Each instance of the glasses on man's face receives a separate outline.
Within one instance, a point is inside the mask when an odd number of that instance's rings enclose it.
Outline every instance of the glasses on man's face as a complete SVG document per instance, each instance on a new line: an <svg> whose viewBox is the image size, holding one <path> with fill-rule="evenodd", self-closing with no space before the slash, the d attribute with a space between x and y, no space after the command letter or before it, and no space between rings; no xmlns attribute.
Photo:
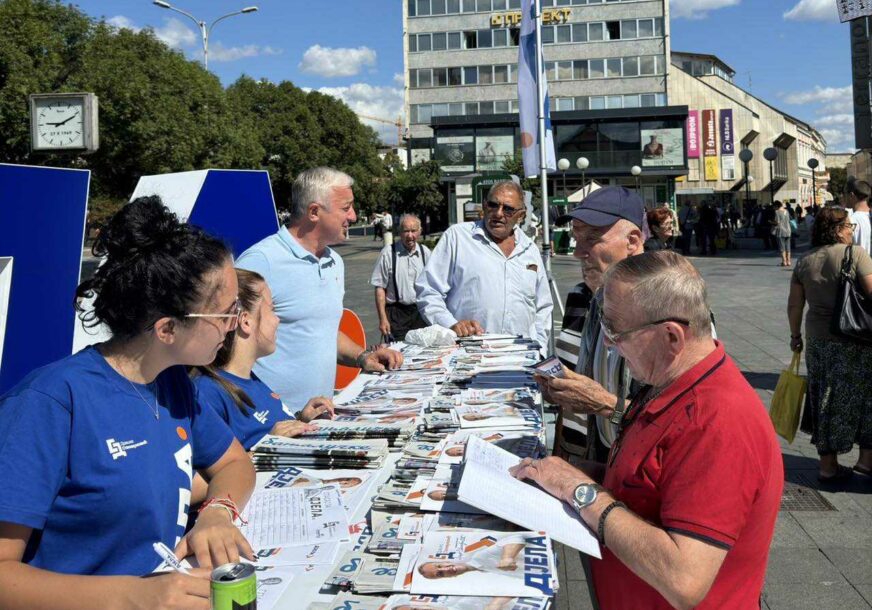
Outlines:
<svg viewBox="0 0 872 610"><path fill-rule="evenodd" d="M678 318L666 318L644 324L634 328L622 331L616 331L612 329L610 323L604 318L600 318L600 325L605 338L611 343L615 345L630 335L639 331L665 323L670 322L677 323L685 326L690 327L690 321Z"/></svg>
<svg viewBox="0 0 872 610"><path fill-rule="evenodd" d="M240 315L243 310L242 309L240 300L237 298L236 300L226 313L211 314L207 313L196 313L186 314L184 318L220 318L225 320L225 323L229 324L228 332L236 329L238 325Z"/></svg>
<svg viewBox="0 0 872 610"><path fill-rule="evenodd" d="M517 208L507 205L495 200L488 200L486 203L486 207L488 211L492 212L496 212L502 207L503 213L506 217L511 217L520 212L522 208Z"/></svg>

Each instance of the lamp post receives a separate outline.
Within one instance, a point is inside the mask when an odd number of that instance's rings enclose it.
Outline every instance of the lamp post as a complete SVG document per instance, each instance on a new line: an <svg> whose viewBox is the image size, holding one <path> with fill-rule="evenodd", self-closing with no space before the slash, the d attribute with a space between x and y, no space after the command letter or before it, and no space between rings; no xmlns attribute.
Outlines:
<svg viewBox="0 0 872 610"><path fill-rule="evenodd" d="M562 172L562 182L563 194L564 200L568 200L567 190L566 185L566 170L570 168L570 163L568 159L562 158L558 160L557 165L558 169Z"/></svg>
<svg viewBox="0 0 872 610"><path fill-rule="evenodd" d="M582 191L585 186L585 173L590 164L589 160L584 156L578 158L576 162L576 166L582 173Z"/></svg>
<svg viewBox="0 0 872 610"><path fill-rule="evenodd" d="M745 208L748 208L750 204L750 180L749 165L754 156L752 151L749 149L743 149L739 154L739 159L744 163L745 186ZM743 210L743 216L745 211Z"/></svg>
<svg viewBox="0 0 872 610"><path fill-rule="evenodd" d="M778 157L778 153L777 149L773 147L766 148L763 154L765 159L769 162L770 174L770 204L774 206L774 196L775 192L774 185L774 162Z"/></svg>
<svg viewBox="0 0 872 610"><path fill-rule="evenodd" d="M816 205L816 170L819 165L819 161L815 158L810 158L807 163L812 172L812 206Z"/></svg>
<svg viewBox="0 0 872 610"><path fill-rule="evenodd" d="M640 180L639 176L641 175L642 171L641 167L635 165L631 167L630 173L634 176L635 182L635 187L638 192L640 188Z"/></svg>
<svg viewBox="0 0 872 610"><path fill-rule="evenodd" d="M204 68L208 71L208 39L214 26L219 22L227 18L238 15L253 13L259 10L257 6L250 6L237 11L226 14L214 20L207 28L207 22L196 19L193 15L188 12L173 6L169 3L163 0L153 0L153 4L161 8L168 9L183 15L195 22L200 30L202 39L204 55Z"/></svg>

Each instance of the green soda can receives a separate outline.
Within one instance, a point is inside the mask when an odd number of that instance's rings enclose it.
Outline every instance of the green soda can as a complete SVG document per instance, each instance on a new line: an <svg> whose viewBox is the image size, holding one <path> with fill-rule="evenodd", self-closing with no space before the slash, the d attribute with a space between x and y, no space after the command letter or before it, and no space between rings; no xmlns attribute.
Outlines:
<svg viewBox="0 0 872 610"><path fill-rule="evenodd" d="M240 563L227 563L213 570L211 576L211 592L210 597L212 610L256 610L257 604L257 583L255 570L253 565Z"/></svg>

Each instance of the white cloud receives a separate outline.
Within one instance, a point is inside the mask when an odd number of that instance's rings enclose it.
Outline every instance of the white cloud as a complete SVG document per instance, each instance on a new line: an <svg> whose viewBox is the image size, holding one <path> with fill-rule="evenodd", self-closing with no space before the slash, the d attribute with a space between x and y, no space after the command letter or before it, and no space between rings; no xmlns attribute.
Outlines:
<svg viewBox="0 0 872 610"><path fill-rule="evenodd" d="M818 104L822 106L821 110L828 114L843 114L852 111L853 107L853 95L851 86L841 87L825 87L815 86L814 90L801 92L794 92L782 95L786 103L795 105Z"/></svg>
<svg viewBox="0 0 872 610"><path fill-rule="evenodd" d="M401 86L405 86L405 75L402 73L396 73L393 78L394 83Z"/></svg>
<svg viewBox="0 0 872 610"><path fill-rule="evenodd" d="M733 6L740 4L741 0L673 0L670 4L670 12L672 17L676 18L699 19L703 19L707 17L709 12L720 9Z"/></svg>
<svg viewBox="0 0 872 610"><path fill-rule="evenodd" d="M838 22L838 14L835 0L800 0L794 7L783 14L784 19L788 20L805 21L817 21Z"/></svg>
<svg viewBox="0 0 872 610"><path fill-rule="evenodd" d="M119 29L129 29L137 33L140 29L130 18L122 15L117 15L110 18L106 20L108 24Z"/></svg>
<svg viewBox="0 0 872 610"><path fill-rule="evenodd" d="M364 46L356 48L331 48L315 45L307 49L298 67L304 72L330 78L335 77L347 77L359 74L365 66L376 66L376 51Z"/></svg>
<svg viewBox="0 0 872 610"><path fill-rule="evenodd" d="M261 56L272 56L281 54L282 50L268 46L262 47L258 45L251 44L238 47L225 47L219 42L210 45L209 50L209 55L210 61L219 62L224 62L235 61L240 59Z"/></svg>
<svg viewBox="0 0 872 610"><path fill-rule="evenodd" d="M321 93L333 96L345 102L354 112L393 121L404 112L404 92L402 88L373 86L365 83L356 83L346 87L323 87L317 90ZM397 128L392 125L361 118L362 122L375 129L383 142L395 143L397 139Z"/></svg>
<svg viewBox="0 0 872 610"><path fill-rule="evenodd" d="M852 152L856 150L855 141L855 137L853 125L840 129L829 129L825 128L819 130L821 134L825 139L827 143L827 149L829 153L847 151Z"/></svg>
<svg viewBox="0 0 872 610"><path fill-rule="evenodd" d="M849 125L853 126L854 122L854 116L851 114L837 114L833 115L821 116L815 120L817 125L826 126Z"/></svg>
<svg viewBox="0 0 872 610"><path fill-rule="evenodd" d="M154 30L155 36L170 47L176 49L192 45L198 41L198 36L184 22L174 17L165 19L165 25Z"/></svg>

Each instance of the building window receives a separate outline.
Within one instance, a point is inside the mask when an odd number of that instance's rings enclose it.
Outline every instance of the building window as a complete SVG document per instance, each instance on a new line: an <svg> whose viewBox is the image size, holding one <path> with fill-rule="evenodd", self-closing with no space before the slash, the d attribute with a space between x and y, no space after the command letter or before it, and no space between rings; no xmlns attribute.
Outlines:
<svg viewBox="0 0 872 610"><path fill-rule="evenodd" d="M621 68L622 60L619 58L615 58L606 60L607 72L607 77L612 78L617 78L621 77Z"/></svg>
<svg viewBox="0 0 872 610"><path fill-rule="evenodd" d="M416 0L408 0L407 2L407 6L408 16L411 17L415 17L417 13L416 12Z"/></svg>
<svg viewBox="0 0 872 610"><path fill-rule="evenodd" d="M651 107L656 106L656 96L653 94L640 94L641 107Z"/></svg>
<svg viewBox="0 0 872 610"><path fill-rule="evenodd" d="M623 98L623 104L624 108L636 108L640 107L639 95L625 95Z"/></svg>
<svg viewBox="0 0 872 610"><path fill-rule="evenodd" d="M446 50L447 46L447 41L445 33L432 33L432 47L433 51L442 51Z"/></svg>
<svg viewBox="0 0 872 610"><path fill-rule="evenodd" d="M494 102L479 102L479 114L494 114Z"/></svg>
<svg viewBox="0 0 872 610"><path fill-rule="evenodd" d="M600 78L604 78L605 75L604 60L600 59L594 59L588 60L589 72L589 77L592 79Z"/></svg>
<svg viewBox="0 0 872 610"><path fill-rule="evenodd" d="M591 96L589 99L590 110L598 110L605 109L605 97L601 96Z"/></svg>
<svg viewBox="0 0 872 610"><path fill-rule="evenodd" d="M568 43L572 42L572 25L561 25L556 27L556 43Z"/></svg>
<svg viewBox="0 0 872 610"><path fill-rule="evenodd" d="M509 113L509 101L498 101L494 103L494 110L496 114L504 114Z"/></svg>
<svg viewBox="0 0 872 610"><path fill-rule="evenodd" d="M427 124L431 122L432 114L432 106L425 104L419 106L418 117L418 121L421 123Z"/></svg>
<svg viewBox="0 0 872 610"><path fill-rule="evenodd" d="M521 0L509 0L508 5L509 10L516 9L516 10L521 8Z"/></svg>
<svg viewBox="0 0 872 610"><path fill-rule="evenodd" d="M446 12L446 0L431 0L431 15L444 15Z"/></svg>
<svg viewBox="0 0 872 610"><path fill-rule="evenodd" d="M493 84L493 67L489 65L485 66L478 66L478 76L479 84L486 85Z"/></svg>
<svg viewBox="0 0 872 610"><path fill-rule="evenodd" d="M433 68L433 87L442 87L447 86L447 68Z"/></svg>
<svg viewBox="0 0 872 610"><path fill-rule="evenodd" d="M499 30L494 30L492 34L493 38L493 47L504 47L508 46L508 31L504 29L497 29Z"/></svg>
<svg viewBox="0 0 872 610"><path fill-rule="evenodd" d="M432 49L431 42L431 34L419 34L417 44L419 52L429 51Z"/></svg>
<svg viewBox="0 0 872 610"><path fill-rule="evenodd" d="M545 66L546 78L548 81L552 81L557 80L556 63L554 62L545 62Z"/></svg>
<svg viewBox="0 0 872 610"><path fill-rule="evenodd" d="M605 25L608 36L607 39L610 40L617 40L621 39L620 21L608 21Z"/></svg>
<svg viewBox="0 0 872 610"><path fill-rule="evenodd" d="M430 16L430 0L417 0L417 16Z"/></svg>
<svg viewBox="0 0 872 610"><path fill-rule="evenodd" d="M465 31L463 34L465 42L465 49L473 49L477 48L477 31Z"/></svg>
<svg viewBox="0 0 872 610"><path fill-rule="evenodd" d="M507 6L507 4L506 0L493 0L493 11L502 11L506 10Z"/></svg>
<svg viewBox="0 0 872 610"><path fill-rule="evenodd" d="M623 108L623 96L619 95L615 95L611 96L607 96L607 108L612 109L618 109Z"/></svg>
<svg viewBox="0 0 872 610"><path fill-rule="evenodd" d="M633 39L637 37L637 24L636 20L625 20L621 22L621 39Z"/></svg>
<svg viewBox="0 0 872 610"><path fill-rule="evenodd" d="M495 84L503 84L509 82L509 69L508 65L495 65L494 68L494 80L493 78Z"/></svg>
<svg viewBox="0 0 872 610"><path fill-rule="evenodd" d="M588 77L588 64L587 60L577 60L573 62L574 67L573 72L573 78L576 80L586 80Z"/></svg>
<svg viewBox="0 0 872 610"><path fill-rule="evenodd" d="M557 63L557 80L573 80L573 61L561 61Z"/></svg>
<svg viewBox="0 0 872 610"><path fill-rule="evenodd" d="M458 67L448 68L448 86L462 86L462 68Z"/></svg>
<svg viewBox="0 0 872 610"><path fill-rule="evenodd" d="M409 72L409 87L412 88L417 88L417 71L414 69L410 69Z"/></svg>
<svg viewBox="0 0 872 610"><path fill-rule="evenodd" d="M664 34L663 22L663 18L655 18L654 33L656 37L662 37Z"/></svg>
<svg viewBox="0 0 872 610"><path fill-rule="evenodd" d="M451 50L456 50L461 49L461 32L452 32L447 35L448 49Z"/></svg>
<svg viewBox="0 0 872 610"><path fill-rule="evenodd" d="M473 66L471 67L464 67L464 84L469 85L473 85L478 84L478 66Z"/></svg>
<svg viewBox="0 0 872 610"><path fill-rule="evenodd" d="M542 38L543 44L554 44L554 26L544 26L541 28Z"/></svg>
<svg viewBox="0 0 872 610"><path fill-rule="evenodd" d="M656 71L656 65L654 56L644 56L640 58L640 75L646 76L651 75L655 75Z"/></svg>
<svg viewBox="0 0 872 610"><path fill-rule="evenodd" d="M573 42L587 42L588 38L587 23L581 23L579 24L572 24L572 34Z"/></svg>
<svg viewBox="0 0 872 610"><path fill-rule="evenodd" d="M458 14L460 11L460 0L447 0L447 14Z"/></svg>
<svg viewBox="0 0 872 610"><path fill-rule="evenodd" d="M432 69L418 69L418 87L422 88L425 87L432 87Z"/></svg>
<svg viewBox="0 0 872 610"><path fill-rule="evenodd" d="M492 30L478 30L478 48L488 48L492 47Z"/></svg>
<svg viewBox="0 0 872 610"><path fill-rule="evenodd" d="M574 98L574 110L588 110L589 108L588 98L585 96L578 96Z"/></svg>
<svg viewBox="0 0 872 610"><path fill-rule="evenodd" d="M639 75L639 57L624 57L623 60L623 75L626 77L634 77Z"/></svg>
<svg viewBox="0 0 872 610"><path fill-rule="evenodd" d="M588 37L590 41L600 41L604 40L604 30L603 23L589 23L588 26Z"/></svg>
<svg viewBox="0 0 872 610"><path fill-rule="evenodd" d="M410 35L409 38L409 52L417 52L417 36L415 35Z"/></svg>
<svg viewBox="0 0 872 610"><path fill-rule="evenodd" d="M511 46L519 46L520 32L519 28L513 28L509 30L510 36L510 42Z"/></svg>
<svg viewBox="0 0 872 610"><path fill-rule="evenodd" d="M463 103L449 103L449 116L460 116L464 114L464 107Z"/></svg>
<svg viewBox="0 0 872 610"><path fill-rule="evenodd" d="M490 12L492 9L491 0L477 0L476 7L478 12Z"/></svg>
<svg viewBox="0 0 872 610"><path fill-rule="evenodd" d="M470 103L465 103L465 111L466 115L478 115L478 102L472 102Z"/></svg>
<svg viewBox="0 0 872 610"><path fill-rule="evenodd" d="M468 13L475 12L476 6L475 0L462 0L462 8L463 12Z"/></svg>
<svg viewBox="0 0 872 610"><path fill-rule="evenodd" d="M574 98L556 98L556 111L570 111L574 110Z"/></svg>
<svg viewBox="0 0 872 610"><path fill-rule="evenodd" d="M639 38L649 38L654 36L654 19L640 19L638 23L638 34Z"/></svg>

